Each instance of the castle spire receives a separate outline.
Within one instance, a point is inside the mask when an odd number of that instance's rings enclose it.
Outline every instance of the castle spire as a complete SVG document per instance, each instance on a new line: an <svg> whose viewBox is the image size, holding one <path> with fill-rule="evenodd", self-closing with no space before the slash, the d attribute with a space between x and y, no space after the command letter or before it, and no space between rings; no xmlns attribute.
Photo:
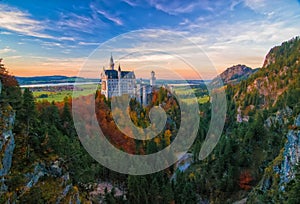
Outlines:
<svg viewBox="0 0 300 204"><path fill-rule="evenodd" d="M113 57L111 52L111 56L109 66L111 70L114 70L114 62Z"/></svg>

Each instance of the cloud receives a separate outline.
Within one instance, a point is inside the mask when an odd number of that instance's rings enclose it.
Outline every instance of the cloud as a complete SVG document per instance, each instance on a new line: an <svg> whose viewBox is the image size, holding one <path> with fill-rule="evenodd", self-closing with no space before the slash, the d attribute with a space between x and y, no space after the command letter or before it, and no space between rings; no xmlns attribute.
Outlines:
<svg viewBox="0 0 300 204"><path fill-rule="evenodd" d="M123 25L123 24L122 20L108 13L103 10L98 8L95 4L96 3L90 3L89 6L91 10L89 13L81 14L70 12L61 12L60 15L60 20L53 23L62 30L72 34L72 36L78 36L82 35L79 33L84 33L94 35L96 30L98 33L98 30L108 25L98 17L100 15L104 18L118 25ZM62 37L64 38L60 38L60 40L66 40L73 41L78 40L74 38L76 37ZM56 29L58 28L52 28L54 29L52 30ZM76 33L73 32L75 31Z"/></svg>
<svg viewBox="0 0 300 204"><path fill-rule="evenodd" d="M256 43L260 45L265 42L277 43L288 39L294 36L299 35L300 31L300 27L297 25L300 19L300 14L295 15L295 10L291 9L297 5L295 4L287 4L283 2L280 4L276 3L275 9L273 3L266 4L264 0L243 0L253 8L263 7L268 9L268 13L269 18L265 18L264 16L257 16L254 21L250 18L243 18L231 20L227 19L223 20L208 17L204 19L200 17L194 20L185 20L179 24L187 37L197 43L203 44L204 43L208 44L221 43L225 44L236 43L245 43L247 42ZM234 5L241 3L239 0L237 0ZM228 12L223 15L227 15L232 11L228 10ZM257 5L260 1L263 4Z"/></svg>
<svg viewBox="0 0 300 204"><path fill-rule="evenodd" d="M149 63L149 62L154 63L158 63L158 62L162 63L164 61L174 59L175 57L171 55L167 55L159 53L158 54L154 53L152 53L150 54L138 55L134 56L128 55L130 56L125 56L125 57L120 59L120 62L141 62L150 64Z"/></svg>
<svg viewBox="0 0 300 204"><path fill-rule="evenodd" d="M41 41L40 44L41 48L48 50L58 50L56 51L62 53L66 54L70 54L70 53L78 48L78 46L72 43L72 44L67 43L63 42L51 41Z"/></svg>
<svg viewBox="0 0 300 204"><path fill-rule="evenodd" d="M59 37L58 40L61 41L74 41L77 40L73 37Z"/></svg>
<svg viewBox="0 0 300 204"><path fill-rule="evenodd" d="M151 6L170 15L190 14L192 13L196 14L195 11L199 12L200 10L204 11L213 12L220 11L223 9L224 5L228 4L230 2L217 0L216 1L204 0L193 0L195 1L189 0L184 1L178 0L171 1L167 0L147 0L147 3Z"/></svg>
<svg viewBox="0 0 300 204"><path fill-rule="evenodd" d="M49 47L47 48L51 47L50 48L56 47L60 48L64 48L64 47L61 43L55 42L51 42L43 41L42 43L41 41L41 45L44 47Z"/></svg>
<svg viewBox="0 0 300 204"><path fill-rule="evenodd" d="M93 42L82 42L82 41L77 44L82 45L86 46L84 45L88 46L93 45L98 45L101 43Z"/></svg>
<svg viewBox="0 0 300 204"><path fill-rule="evenodd" d="M124 2L133 7L149 7L149 6L154 8L157 10L161 11L170 15L190 14L192 12L197 11L200 9L210 11L214 11L215 7L219 5L221 2L223 5L223 1L197 0L183 0L185 1L177 0L170 1L168 0L121 0Z"/></svg>
<svg viewBox="0 0 300 204"><path fill-rule="evenodd" d="M300 28L294 26L288 27L284 21L280 22L258 21L260 22L241 22L231 25L227 24L219 25L218 29L214 31L214 35L206 44L202 44L202 46L215 65L219 68L224 68L233 64L240 63L245 63L250 65L248 66L259 67L262 65L264 56L266 55L270 48L299 34L300 32Z"/></svg>
<svg viewBox="0 0 300 204"><path fill-rule="evenodd" d="M5 31L1 31L0 34L1 35L11 35L13 33Z"/></svg>
<svg viewBox="0 0 300 204"><path fill-rule="evenodd" d="M232 11L233 11L237 5L238 5L244 1L242 0L234 0L231 2L230 9Z"/></svg>
<svg viewBox="0 0 300 204"><path fill-rule="evenodd" d="M45 30L45 25L44 27L45 22L41 22L36 20L31 17L31 15L16 8L8 6L9 5L0 4L0 27L5 29L11 31L19 33L23 35L31 36L41 38L54 38L54 37L44 33L43 31Z"/></svg>
<svg viewBox="0 0 300 204"><path fill-rule="evenodd" d="M10 56L4 58L6 59L17 59L22 58L22 56L16 55L14 56Z"/></svg>
<svg viewBox="0 0 300 204"><path fill-rule="evenodd" d="M149 3L150 5L154 7L158 10L160 10L171 15L175 15L183 13L189 13L193 11L196 7L198 7L200 2L198 1L188 2L190 1L181 1L175 0L177 1L158 0L150 0Z"/></svg>
<svg viewBox="0 0 300 204"><path fill-rule="evenodd" d="M184 19L183 21L178 24L182 26L189 24L190 22L190 20L188 19Z"/></svg>
<svg viewBox="0 0 300 204"><path fill-rule="evenodd" d="M131 0L121 0L124 2L133 7L137 6L139 4Z"/></svg>
<svg viewBox="0 0 300 204"><path fill-rule="evenodd" d="M123 25L123 24L122 20L117 17L111 15L111 14L106 11L102 10L98 8L93 4L90 4L90 9L91 7L92 11L103 16L105 18L114 23L118 25Z"/></svg>
<svg viewBox="0 0 300 204"><path fill-rule="evenodd" d="M243 0L244 5L255 12L259 14L263 14L269 18L274 17L289 18L299 14L299 10L295 9L296 8L300 9L299 8L299 3L295 0L291 0L287 2L283 1L276 1L258 0Z"/></svg>
<svg viewBox="0 0 300 204"><path fill-rule="evenodd" d="M22 35L29 36L46 39L51 39L59 41L75 41L75 38L73 37L64 36L58 37L53 36L46 33L45 30L57 30L56 26L51 27L49 24L49 21L39 21L35 19L28 13L24 11L22 11L14 7L8 6L9 5L0 4L0 28L2 28L11 31L11 32L6 31L1 31L0 34L5 35L9 35L13 34L12 32L14 32L18 33ZM77 20L73 25L79 24ZM69 24L69 26L72 26L72 24Z"/></svg>
<svg viewBox="0 0 300 204"><path fill-rule="evenodd" d="M224 9L227 12L222 14L216 19L216 15L201 17L194 19L183 20L180 24L180 29L187 38L199 45L206 53L210 58L216 67L221 71L225 68L238 63L245 63L250 66L255 67L261 67L264 57L270 48L296 36L300 34L300 29L299 25L300 16L295 8L300 6L295 0L288 4L284 2L263 2L259 6L259 0L246 0L240 1L238 0L233 3L227 5ZM235 6L239 4L244 5L244 9L250 9L258 14L252 19L251 17L243 18L238 18L230 19L225 16L234 15L236 11Z"/></svg>
<svg viewBox="0 0 300 204"><path fill-rule="evenodd" d="M245 0L244 2L247 7L251 8L251 9L256 11L259 10L260 10L265 7L267 2L265 1L267 0Z"/></svg>
<svg viewBox="0 0 300 204"><path fill-rule="evenodd" d="M118 25L123 25L123 22L118 18L112 16L107 12L99 10L97 10L97 14L98 13L102 15L107 19L113 22Z"/></svg>
<svg viewBox="0 0 300 204"><path fill-rule="evenodd" d="M0 54L10 53L15 52L17 51L15 50L14 50L8 47L4 47L6 48L0 49Z"/></svg>
<svg viewBox="0 0 300 204"><path fill-rule="evenodd" d="M92 17L79 15L74 13L70 13L66 14L65 13L61 13L60 16L60 20L55 24L60 28L66 30L74 30L88 33L92 33L92 28L100 22L98 21L93 19Z"/></svg>

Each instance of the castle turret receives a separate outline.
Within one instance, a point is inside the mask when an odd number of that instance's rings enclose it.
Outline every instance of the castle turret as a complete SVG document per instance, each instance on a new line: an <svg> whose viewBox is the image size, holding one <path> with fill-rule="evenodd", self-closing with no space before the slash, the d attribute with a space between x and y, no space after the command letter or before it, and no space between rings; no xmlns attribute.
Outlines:
<svg viewBox="0 0 300 204"><path fill-rule="evenodd" d="M0 58L0 71L2 69L6 69L4 68L4 64L2 64L2 60L4 59ZM2 90L2 84L0 79L0 95Z"/></svg>
<svg viewBox="0 0 300 204"><path fill-rule="evenodd" d="M142 92L143 96L142 94L142 100L143 106L146 106L147 104L147 89L146 85L143 85L142 90L143 94Z"/></svg>
<svg viewBox="0 0 300 204"><path fill-rule="evenodd" d="M150 86L153 87L156 85L156 80L155 73L153 70L151 73L150 84Z"/></svg>
<svg viewBox="0 0 300 204"><path fill-rule="evenodd" d="M122 94L121 85L122 81L121 74L121 68L119 63L118 72L118 86L119 96L123 95Z"/></svg>
<svg viewBox="0 0 300 204"><path fill-rule="evenodd" d="M142 83L142 79L141 77L139 81L136 85L136 98L139 103L142 104L142 92L143 86L142 85L143 81Z"/></svg>

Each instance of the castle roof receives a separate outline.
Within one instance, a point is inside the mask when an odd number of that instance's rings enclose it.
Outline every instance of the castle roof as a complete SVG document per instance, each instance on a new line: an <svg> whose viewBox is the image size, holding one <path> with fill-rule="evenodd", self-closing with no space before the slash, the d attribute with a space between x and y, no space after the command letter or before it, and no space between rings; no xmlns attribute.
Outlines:
<svg viewBox="0 0 300 204"><path fill-rule="evenodd" d="M114 70L105 70L104 72L107 77L107 78L112 79L118 79L118 71ZM133 71L121 71L121 78L132 79L136 78L135 77L135 75Z"/></svg>
<svg viewBox="0 0 300 204"><path fill-rule="evenodd" d="M134 79L135 77L135 75L133 71L121 71L121 78L125 78Z"/></svg>
<svg viewBox="0 0 300 204"><path fill-rule="evenodd" d="M118 77L118 72L115 70L105 70L104 72L107 77L108 78L117 79Z"/></svg>

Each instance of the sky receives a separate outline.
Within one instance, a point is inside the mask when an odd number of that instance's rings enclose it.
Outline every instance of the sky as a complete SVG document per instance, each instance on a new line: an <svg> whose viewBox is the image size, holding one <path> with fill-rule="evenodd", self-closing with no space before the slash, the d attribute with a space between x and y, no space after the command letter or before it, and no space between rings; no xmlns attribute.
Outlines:
<svg viewBox="0 0 300 204"><path fill-rule="evenodd" d="M102 67L108 65L111 52L116 60L122 64L122 69L132 69L136 67L151 66L151 59L158 70L176 70L183 78L192 79L198 79L196 75L186 69L186 65L180 60L174 58L170 50L181 50L179 56L190 56L189 60L202 71L202 78L209 79L213 77L216 72L204 66L203 59L196 55L197 49L202 51L218 73L233 65L244 64L253 68L261 67L265 56L271 48L300 34L300 0L200 0L172 0L123 0L119 1L105 0L99 1L67 0L63 1L53 0L49 1L27 0L0 0L0 58L12 74L19 76L31 76L56 75L77 76L88 60L94 60L94 66L84 73L85 77L95 77L95 72L101 71ZM158 52L148 53L144 50L157 47ZM101 49L100 58L90 56ZM160 74L166 78L171 78L166 71ZM173 34L182 37L174 38ZM147 61L146 66L141 62ZM185 42L191 42L191 46ZM167 52L162 54L161 50Z"/></svg>

